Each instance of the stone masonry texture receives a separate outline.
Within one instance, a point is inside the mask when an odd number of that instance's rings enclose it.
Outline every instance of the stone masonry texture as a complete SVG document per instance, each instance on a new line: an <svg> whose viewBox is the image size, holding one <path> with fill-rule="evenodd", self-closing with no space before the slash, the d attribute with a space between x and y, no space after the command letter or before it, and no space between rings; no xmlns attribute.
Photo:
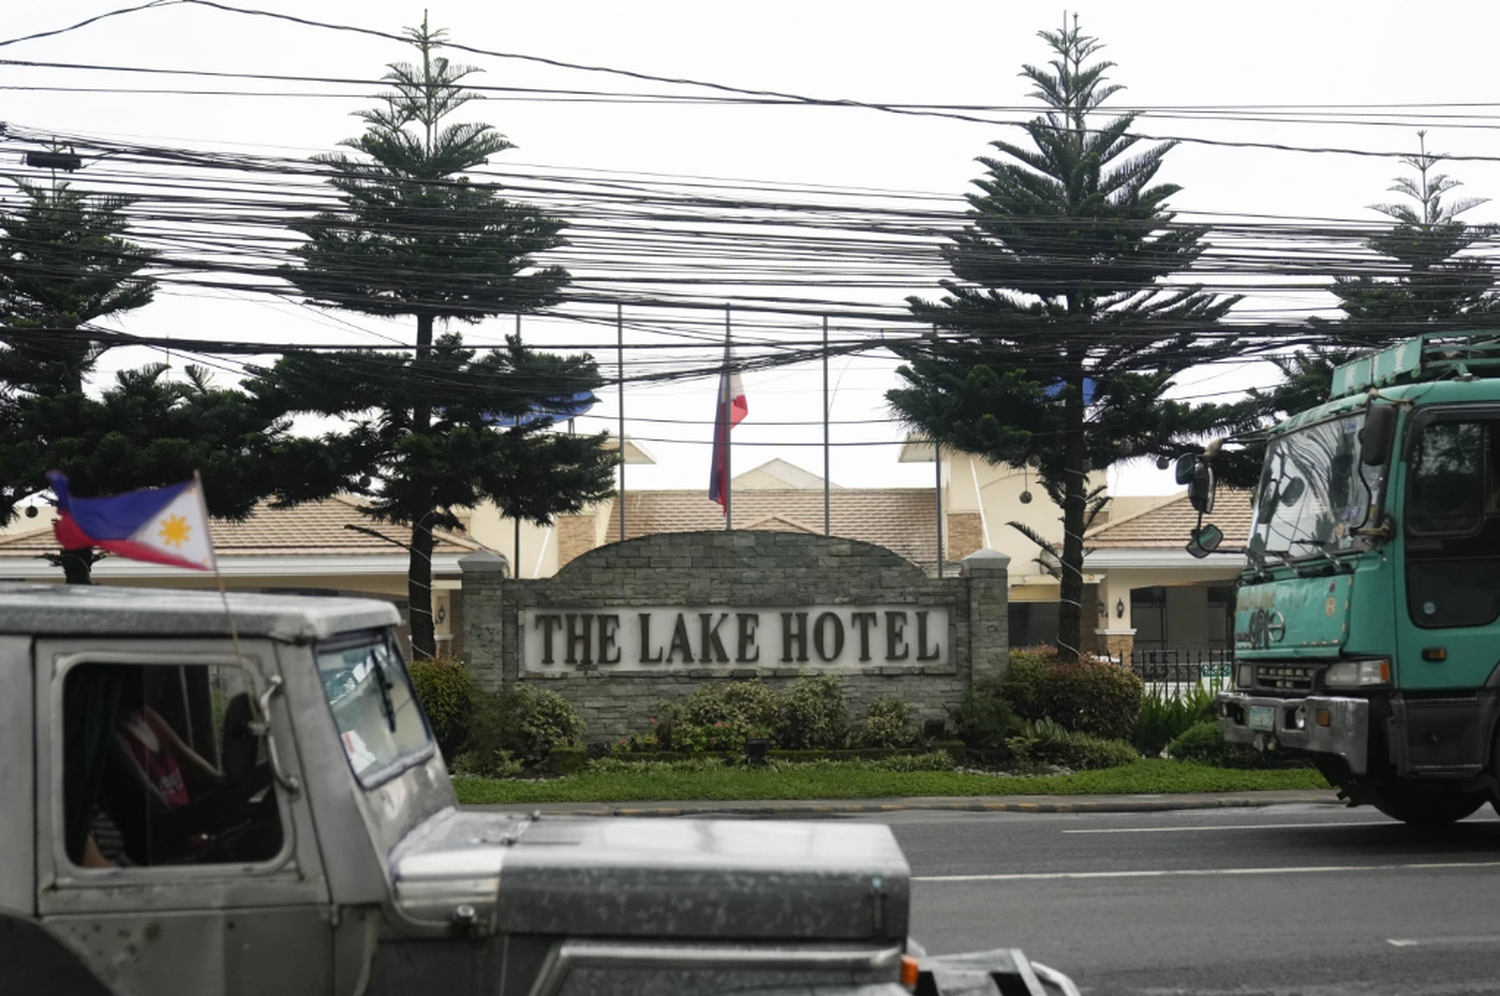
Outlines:
<svg viewBox="0 0 1500 996"><path fill-rule="evenodd" d="M660 703L685 696L704 683L759 678L784 688L801 675L823 673L818 665L699 665L613 672L606 667L521 674L517 617L523 609L587 609L597 606L681 606L686 610L730 606L749 608L812 605L905 604L949 609L949 664L825 669L843 676L852 721L859 722L872 700L888 693L909 702L917 720L944 719L976 677L1003 674L1007 661L1007 557L981 550L965 561L962 577L930 578L917 566L886 549L858 541L789 532L717 530L653 535L607 545L577 556L549 579L515 580L499 572L464 572L463 611L465 662L482 687L497 691L521 681L535 681L573 701L588 724L588 740L614 739L646 730Z"/></svg>

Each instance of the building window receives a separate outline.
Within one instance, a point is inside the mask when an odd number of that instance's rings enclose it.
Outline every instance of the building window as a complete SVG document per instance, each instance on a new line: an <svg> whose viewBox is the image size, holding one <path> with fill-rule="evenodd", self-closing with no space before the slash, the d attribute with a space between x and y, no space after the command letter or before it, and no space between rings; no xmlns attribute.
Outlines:
<svg viewBox="0 0 1500 996"><path fill-rule="evenodd" d="M1057 645L1059 630L1059 602L1011 602L1008 607L1009 643L1012 648L1019 648L1043 645Z"/></svg>
<svg viewBox="0 0 1500 996"><path fill-rule="evenodd" d="M1208 649L1213 650L1229 650L1233 648L1233 625L1235 601L1235 588L1231 586L1210 586L1207 592Z"/></svg>
<svg viewBox="0 0 1500 996"><path fill-rule="evenodd" d="M1166 589L1161 586L1131 589L1131 620L1135 633L1133 644L1136 649L1166 650L1168 639L1166 604Z"/></svg>

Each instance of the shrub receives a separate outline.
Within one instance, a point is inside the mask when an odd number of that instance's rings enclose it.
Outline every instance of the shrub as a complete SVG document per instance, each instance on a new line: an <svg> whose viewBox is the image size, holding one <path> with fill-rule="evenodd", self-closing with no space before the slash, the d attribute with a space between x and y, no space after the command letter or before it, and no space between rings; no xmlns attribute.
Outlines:
<svg viewBox="0 0 1500 996"><path fill-rule="evenodd" d="M702 685L684 699L662 705L651 724L657 745L647 749L692 752L702 750L743 749L744 740L754 736L771 737L779 722L781 702L775 690L763 682L749 681ZM736 747L707 746L709 742L717 743L738 742Z"/></svg>
<svg viewBox="0 0 1500 996"><path fill-rule="evenodd" d="M785 749L838 749L847 746L849 739L848 710L841 679L836 675L827 674L798 678L783 698L778 735L779 744Z"/></svg>
<svg viewBox="0 0 1500 996"><path fill-rule="evenodd" d="M508 754L531 766L542 762L554 748L564 747L581 748L585 724L572 704L555 692L522 684L506 692L477 694L470 724L470 735L465 751L477 755L476 761L480 766L496 764L501 754Z"/></svg>
<svg viewBox="0 0 1500 996"><path fill-rule="evenodd" d="M523 763L504 750L481 751L466 751L457 755L451 762L450 772L453 776L495 778L510 778L521 774L525 767Z"/></svg>
<svg viewBox="0 0 1500 996"><path fill-rule="evenodd" d="M414 689L440 748L446 757L453 757L461 750L469 735L470 721L477 687L473 677L458 660L450 658L417 659L408 666Z"/></svg>
<svg viewBox="0 0 1500 996"><path fill-rule="evenodd" d="M1079 770L1099 769L1123 766L1138 760L1139 756L1132 745L1122 740L1097 738L1086 733L1071 731L1052 721L1043 720L1032 723L1025 734L1010 739L1006 744L1017 761L1034 764L1049 763Z"/></svg>
<svg viewBox="0 0 1500 996"><path fill-rule="evenodd" d="M1275 763L1247 744L1231 744L1224 740L1222 730L1217 721L1209 720L1195 724L1172 741L1169 746L1169 755L1176 760L1196 761L1223 768L1259 768L1273 766Z"/></svg>
<svg viewBox="0 0 1500 996"><path fill-rule="evenodd" d="M911 721L909 705L895 696L883 695L871 702L858 733L857 742L860 747L894 748L911 746L919 739L919 732Z"/></svg>
<svg viewBox="0 0 1500 996"><path fill-rule="evenodd" d="M1135 674L1108 660L1084 658L1072 663L1062 663L1053 647L1040 647L1011 652L1008 671L1002 683L1002 695L1016 715L1025 720L1034 721L1051 718L1069 730L1086 733L1104 739L1128 739L1132 737L1141 710L1142 682Z"/></svg>
<svg viewBox="0 0 1500 996"><path fill-rule="evenodd" d="M1021 733L1022 723L1013 709L1006 694L1006 684L1002 679L984 678L976 682L967 690L957 706L949 711L957 735L966 746L983 750L1003 750L1008 739Z"/></svg>
<svg viewBox="0 0 1500 996"><path fill-rule="evenodd" d="M1172 741L1192 727L1213 717L1215 696L1201 685L1193 685L1191 689L1181 694L1173 694L1158 685L1143 697L1136 730L1135 742L1137 749L1147 756L1156 756Z"/></svg>
<svg viewBox="0 0 1500 996"><path fill-rule="evenodd" d="M1021 719L1033 721L1045 718L1048 710L1041 690L1048 671L1062 663L1056 648L1047 646L1010 650L1007 672L998 687L1009 708Z"/></svg>

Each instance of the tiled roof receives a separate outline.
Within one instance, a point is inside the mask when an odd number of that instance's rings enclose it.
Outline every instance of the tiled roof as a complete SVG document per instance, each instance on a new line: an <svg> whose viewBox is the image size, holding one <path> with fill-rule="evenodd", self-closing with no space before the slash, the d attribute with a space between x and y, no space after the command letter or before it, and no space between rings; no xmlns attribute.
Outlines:
<svg viewBox="0 0 1500 996"><path fill-rule="evenodd" d="M928 569L935 567L936 531L933 490L927 489L839 489L830 491L830 519L832 535L880 545ZM720 506L708 499L702 490L662 490L654 491L626 491L625 500L627 538L663 533L723 529L725 520ZM734 527L806 532L820 536L823 532L824 496L821 490L745 491L732 493ZM612 530L607 538L612 540L619 534ZM614 506L613 517L618 518L618 506Z"/></svg>
<svg viewBox="0 0 1500 996"><path fill-rule="evenodd" d="M1086 545L1100 549L1179 548L1186 545L1199 517L1189 504L1185 491L1140 512L1097 527L1086 535ZM1248 490L1220 488L1216 495L1214 512L1204 519L1219 526L1224 532L1223 547L1243 547L1248 542L1252 511L1253 493Z"/></svg>
<svg viewBox="0 0 1500 996"><path fill-rule="evenodd" d="M353 525L375 530L392 539L407 542L410 527L374 522L360 512L361 503L357 498L339 496L284 509L272 509L268 503L261 503L246 521L238 522L212 520L210 529L218 556L387 555L400 552L400 548L375 536L344 528ZM55 552L58 548L49 519L46 524L26 532L0 538L0 556L19 556ZM479 543L437 529L435 554L464 554L480 549Z"/></svg>

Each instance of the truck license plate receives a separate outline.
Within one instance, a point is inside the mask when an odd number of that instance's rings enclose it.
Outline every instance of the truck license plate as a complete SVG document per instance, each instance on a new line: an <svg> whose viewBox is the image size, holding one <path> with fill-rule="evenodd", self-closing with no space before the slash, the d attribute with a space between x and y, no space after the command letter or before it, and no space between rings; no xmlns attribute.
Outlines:
<svg viewBox="0 0 1500 996"><path fill-rule="evenodd" d="M1275 712L1274 707L1264 706L1251 706L1249 710L1249 720L1248 724L1250 728L1265 731L1273 731L1275 726Z"/></svg>

